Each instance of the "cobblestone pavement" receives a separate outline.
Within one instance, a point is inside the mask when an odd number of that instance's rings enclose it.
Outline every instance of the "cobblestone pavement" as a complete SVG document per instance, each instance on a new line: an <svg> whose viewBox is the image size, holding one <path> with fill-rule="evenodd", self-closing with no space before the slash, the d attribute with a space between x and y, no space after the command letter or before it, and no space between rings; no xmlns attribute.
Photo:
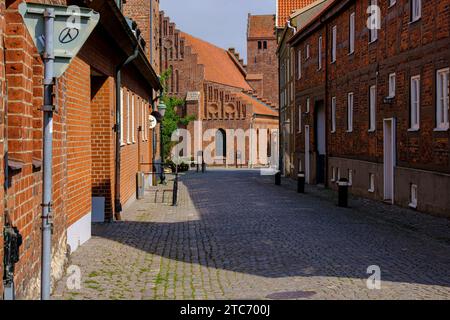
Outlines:
<svg viewBox="0 0 450 320"><path fill-rule="evenodd" d="M136 202L124 213L124 221L93 226L93 238L72 255L71 264L81 267L81 290L68 290L66 277L58 283L53 298L58 299L280 299L285 298L310 299L450 299L450 246L444 232L450 230L448 220L435 218L375 202L360 201L351 209L337 208L329 192L311 188L307 195L298 195L289 183L281 187L274 186L272 178L260 176L257 171L228 171L212 170L205 174L190 173L182 177L178 207L152 203L151 197ZM375 264L381 268L381 290L368 290L366 282L368 277L367 268ZM428 228L409 228L410 219L415 225L436 226L437 236Z"/></svg>

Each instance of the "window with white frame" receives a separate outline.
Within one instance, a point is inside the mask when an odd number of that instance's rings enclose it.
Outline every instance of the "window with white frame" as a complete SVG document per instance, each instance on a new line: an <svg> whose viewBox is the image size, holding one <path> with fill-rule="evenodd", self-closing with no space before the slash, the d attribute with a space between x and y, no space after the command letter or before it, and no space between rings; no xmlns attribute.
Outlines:
<svg viewBox="0 0 450 320"><path fill-rule="evenodd" d="M437 72L437 85L436 90L437 88L436 103L436 129L447 130L449 129L449 113L450 79L450 67L445 69L439 70Z"/></svg>
<svg viewBox="0 0 450 320"><path fill-rule="evenodd" d="M391 73L389 76L389 98L394 98L396 94L396 75L395 73Z"/></svg>
<svg viewBox="0 0 450 320"><path fill-rule="evenodd" d="M302 52L303 51L299 50L297 56L297 73L298 79L301 79L302 75Z"/></svg>
<svg viewBox="0 0 450 320"><path fill-rule="evenodd" d="M123 145L124 143L124 90L122 87L120 90L120 119L121 117L120 126L120 144Z"/></svg>
<svg viewBox="0 0 450 320"><path fill-rule="evenodd" d="M298 133L301 133L302 131L302 108L300 104L298 107Z"/></svg>
<svg viewBox="0 0 450 320"><path fill-rule="evenodd" d="M337 54L337 26L333 26L332 31L332 42L331 59L331 63L336 62Z"/></svg>
<svg viewBox="0 0 450 320"><path fill-rule="evenodd" d="M389 7L390 7L396 4L396 0L389 0Z"/></svg>
<svg viewBox="0 0 450 320"><path fill-rule="evenodd" d="M381 22L377 21L382 17L380 17L379 8L377 2L377 0L371 0L371 13L370 11L371 17L370 15L371 22L371 26L369 30L370 31L369 40L370 43L376 41L378 38L378 33L379 23Z"/></svg>
<svg viewBox="0 0 450 320"><path fill-rule="evenodd" d="M348 182L351 187L353 183L353 171L354 170L350 169L348 171Z"/></svg>
<svg viewBox="0 0 450 320"><path fill-rule="evenodd" d="M310 111L310 100L309 96L306 100L306 112L309 113Z"/></svg>
<svg viewBox="0 0 450 320"><path fill-rule="evenodd" d="M141 140L144 141L145 141L145 122L145 104L144 100L140 100L140 120L141 136Z"/></svg>
<svg viewBox="0 0 450 320"><path fill-rule="evenodd" d="M412 208L417 208L418 202L418 186L415 184L411 184L410 187L410 202L409 206Z"/></svg>
<svg viewBox="0 0 450 320"><path fill-rule="evenodd" d="M348 93L347 104L347 132L352 132L353 130L353 119L354 95L351 91L351 93Z"/></svg>
<svg viewBox="0 0 450 320"><path fill-rule="evenodd" d="M127 95L126 99L127 103L127 143L130 144L131 142L131 92L127 91Z"/></svg>
<svg viewBox="0 0 450 320"><path fill-rule="evenodd" d="M376 111L377 97L377 93L376 86L374 85L370 87L369 94L369 131L372 132L376 130Z"/></svg>
<svg viewBox="0 0 450 320"><path fill-rule="evenodd" d="M131 135L132 143L135 143L135 133L136 135L135 128L135 104L136 96L133 94L131 98Z"/></svg>
<svg viewBox="0 0 450 320"><path fill-rule="evenodd" d="M420 0L411 0L411 21L413 22L419 20L421 17L422 5L422 1Z"/></svg>
<svg viewBox="0 0 450 320"><path fill-rule="evenodd" d="M368 191L372 193L376 192L375 191L375 174L371 173L369 175L369 187Z"/></svg>
<svg viewBox="0 0 450 320"><path fill-rule="evenodd" d="M337 174L336 181L339 181L341 177L340 168L337 168Z"/></svg>
<svg viewBox="0 0 450 320"><path fill-rule="evenodd" d="M413 130L418 130L420 127L420 76L413 76L415 77L411 77L411 82L410 89L411 93L410 114L410 129Z"/></svg>
<svg viewBox="0 0 450 320"><path fill-rule="evenodd" d="M355 49L355 31L356 33L355 24L355 12L353 12L350 14L349 27L349 54L354 53Z"/></svg>
<svg viewBox="0 0 450 320"><path fill-rule="evenodd" d="M331 132L334 133L336 132L336 97L332 97L331 108Z"/></svg>
<svg viewBox="0 0 450 320"><path fill-rule="evenodd" d="M336 167L332 167L332 171L331 182L335 182L336 180Z"/></svg>
<svg viewBox="0 0 450 320"><path fill-rule="evenodd" d="M318 70L321 70L322 68L322 36L320 36L318 42Z"/></svg>
<svg viewBox="0 0 450 320"><path fill-rule="evenodd" d="M306 50L306 59L309 59L310 57L310 46L308 43L306 46L305 52Z"/></svg>

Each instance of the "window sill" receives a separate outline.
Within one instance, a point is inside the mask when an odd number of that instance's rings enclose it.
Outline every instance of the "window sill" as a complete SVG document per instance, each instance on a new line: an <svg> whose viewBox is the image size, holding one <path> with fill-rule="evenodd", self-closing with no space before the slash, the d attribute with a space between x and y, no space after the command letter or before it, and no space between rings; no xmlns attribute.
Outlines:
<svg viewBox="0 0 450 320"><path fill-rule="evenodd" d="M409 127L408 132L419 132L420 130L420 128L410 128Z"/></svg>
<svg viewBox="0 0 450 320"><path fill-rule="evenodd" d="M378 37L377 39L370 41L369 40L369 45L371 45L377 42L378 42Z"/></svg>
<svg viewBox="0 0 450 320"><path fill-rule="evenodd" d="M353 133L353 130L346 130L346 133Z"/></svg>
<svg viewBox="0 0 450 320"><path fill-rule="evenodd" d="M347 54L349 57L354 55L355 53L355 51L351 51L353 52L350 52Z"/></svg>
<svg viewBox="0 0 450 320"><path fill-rule="evenodd" d="M333 130L329 133L334 134L336 133L336 130Z"/></svg>
<svg viewBox="0 0 450 320"><path fill-rule="evenodd" d="M411 203L409 203L409 207L413 209L417 209L417 204Z"/></svg>
<svg viewBox="0 0 450 320"><path fill-rule="evenodd" d="M368 189L368 192L371 193L375 193L375 190L373 189Z"/></svg>
<svg viewBox="0 0 450 320"><path fill-rule="evenodd" d="M370 129L369 128L368 133L375 133L376 131L376 129Z"/></svg>
<svg viewBox="0 0 450 320"><path fill-rule="evenodd" d="M409 25L413 25L420 21L421 21L422 16L421 18L421 16L415 19L410 21L409 24Z"/></svg>
<svg viewBox="0 0 450 320"><path fill-rule="evenodd" d="M441 128L436 128L432 131L437 132L445 132L449 131L450 128L448 127L445 127Z"/></svg>

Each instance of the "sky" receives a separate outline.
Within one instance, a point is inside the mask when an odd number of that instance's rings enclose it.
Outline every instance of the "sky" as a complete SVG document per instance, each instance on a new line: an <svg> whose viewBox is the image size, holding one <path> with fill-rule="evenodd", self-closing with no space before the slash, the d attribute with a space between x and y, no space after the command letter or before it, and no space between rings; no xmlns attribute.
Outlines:
<svg viewBox="0 0 450 320"><path fill-rule="evenodd" d="M165 11L165 15L170 17L180 30L212 43L222 48L226 49L234 47L246 61L246 37L248 13L255 14L275 14L276 8L276 0L160 0L160 9Z"/></svg>

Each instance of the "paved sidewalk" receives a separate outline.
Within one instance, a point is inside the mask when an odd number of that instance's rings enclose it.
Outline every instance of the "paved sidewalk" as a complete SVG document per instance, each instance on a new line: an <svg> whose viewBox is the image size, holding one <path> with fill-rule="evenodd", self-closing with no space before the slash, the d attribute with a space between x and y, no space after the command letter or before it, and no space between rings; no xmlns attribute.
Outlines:
<svg viewBox="0 0 450 320"><path fill-rule="evenodd" d="M450 299L450 246L447 240L449 232L448 220L435 218L376 203L352 199L352 209L337 208L331 199L333 193L315 188L308 188L309 194L299 195L294 191L292 183L286 183L281 187L274 186L272 178L260 176L257 171L212 170L205 174L190 173L181 178L178 208L154 203L148 198L137 202L124 213L125 221L93 226L94 237L72 255L71 264L82 268L81 290L68 290L65 278L58 283L53 299L283 299ZM368 290L366 283L368 277L367 268L375 264L381 268L381 290ZM419 225L417 230L408 226Z"/></svg>

